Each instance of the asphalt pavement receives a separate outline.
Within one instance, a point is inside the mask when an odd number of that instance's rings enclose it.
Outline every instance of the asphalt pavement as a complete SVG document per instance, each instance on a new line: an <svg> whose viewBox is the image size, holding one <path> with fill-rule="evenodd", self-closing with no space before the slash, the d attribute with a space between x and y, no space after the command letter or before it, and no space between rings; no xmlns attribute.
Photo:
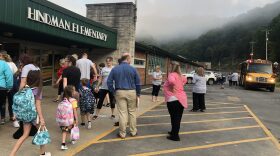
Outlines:
<svg viewBox="0 0 280 156"><path fill-rule="evenodd" d="M165 103L157 105L150 110L143 114L138 119L138 137L129 137L122 139L116 137L118 130L116 129L109 132L92 144L76 154L77 156L100 155L114 155L118 156L129 155L175 155L220 156L280 156L280 145L277 139L280 135L280 122L279 118L280 106L280 99L279 90L273 93L263 90L245 90L240 87L227 87L221 90L219 85L208 86L208 92L206 95L206 104L207 110L203 113L199 112L195 113L187 111L192 107L191 85L187 85L186 89L188 96L189 109L184 111L180 132L181 142L176 142L170 141L166 139L167 133L170 129L170 118ZM151 90L145 90L143 94L149 94Z"/></svg>

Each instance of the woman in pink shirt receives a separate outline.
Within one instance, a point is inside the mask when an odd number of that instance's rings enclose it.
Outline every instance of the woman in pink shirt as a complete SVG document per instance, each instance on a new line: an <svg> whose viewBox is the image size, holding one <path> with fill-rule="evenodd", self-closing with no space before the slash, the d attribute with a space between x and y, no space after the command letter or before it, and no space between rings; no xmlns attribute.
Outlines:
<svg viewBox="0 0 280 156"><path fill-rule="evenodd" d="M171 63L172 68L171 73L169 73L168 77L165 83L163 88L164 88L165 101L167 102L167 105L171 120L171 124L172 128L170 132L168 132L170 136L167 137L167 139L175 141L180 141L179 133L181 120L183 114L184 108L187 108L187 96L184 90L184 85L187 81L185 77L181 75L181 71L179 62L173 61Z"/></svg>

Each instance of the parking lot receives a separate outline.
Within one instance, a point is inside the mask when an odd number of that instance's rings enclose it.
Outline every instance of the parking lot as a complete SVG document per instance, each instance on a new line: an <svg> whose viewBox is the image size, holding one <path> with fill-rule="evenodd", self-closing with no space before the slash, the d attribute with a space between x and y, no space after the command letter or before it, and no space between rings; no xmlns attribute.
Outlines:
<svg viewBox="0 0 280 156"><path fill-rule="evenodd" d="M125 139L120 139L116 137L118 130L114 129L103 137L75 155L81 156L86 155L132 155L136 156L145 155L174 155L225 156L229 156L233 155L244 156L252 155L257 156L275 156L280 155L280 148L278 140L273 135L270 131L254 113L251 108L242 102L239 97L231 96L215 96L225 93L217 87L219 86L210 87L210 88L206 96L207 106L207 111L204 113L195 113L185 110L183 115L180 133L181 141L177 142L170 141L166 139L167 133L170 129L170 118L165 103L156 106L138 118L138 137L128 137ZM190 94L188 94L190 107L192 103ZM149 92L147 89L147 95Z"/></svg>

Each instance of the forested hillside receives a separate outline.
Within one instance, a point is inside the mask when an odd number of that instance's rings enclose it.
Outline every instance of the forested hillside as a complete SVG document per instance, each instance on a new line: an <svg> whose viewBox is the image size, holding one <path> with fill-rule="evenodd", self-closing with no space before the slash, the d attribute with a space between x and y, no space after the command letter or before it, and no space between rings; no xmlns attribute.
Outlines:
<svg viewBox="0 0 280 156"><path fill-rule="evenodd" d="M257 8L237 17L229 23L222 28L212 30L201 36L197 39L192 41L181 42L171 42L167 44L162 45L162 49L163 48L167 49L172 52L175 52L188 58L194 61L211 61L214 67L220 62L223 69L235 69L240 62L248 58L249 58L251 50L250 44L251 40L255 42L254 47L254 58L260 58L265 59L265 29L267 28L271 30L269 34L268 54L269 60L280 62L280 2L268 5L263 8Z"/></svg>

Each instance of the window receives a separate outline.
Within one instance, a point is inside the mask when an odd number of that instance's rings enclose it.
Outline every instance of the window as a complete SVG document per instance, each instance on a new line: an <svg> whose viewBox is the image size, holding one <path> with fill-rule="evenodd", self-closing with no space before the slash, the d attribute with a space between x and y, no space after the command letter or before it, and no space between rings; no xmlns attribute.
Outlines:
<svg viewBox="0 0 280 156"><path fill-rule="evenodd" d="M135 59L134 60L134 64L140 66L145 66L145 60Z"/></svg>
<svg viewBox="0 0 280 156"><path fill-rule="evenodd" d="M148 72L151 73L154 71L157 65L161 67L161 70L164 74L166 67L166 62L164 58L162 57L161 57L154 55L148 55Z"/></svg>
<svg viewBox="0 0 280 156"><path fill-rule="evenodd" d="M134 61L134 66L138 68L145 68L145 59L143 59L135 58Z"/></svg>

